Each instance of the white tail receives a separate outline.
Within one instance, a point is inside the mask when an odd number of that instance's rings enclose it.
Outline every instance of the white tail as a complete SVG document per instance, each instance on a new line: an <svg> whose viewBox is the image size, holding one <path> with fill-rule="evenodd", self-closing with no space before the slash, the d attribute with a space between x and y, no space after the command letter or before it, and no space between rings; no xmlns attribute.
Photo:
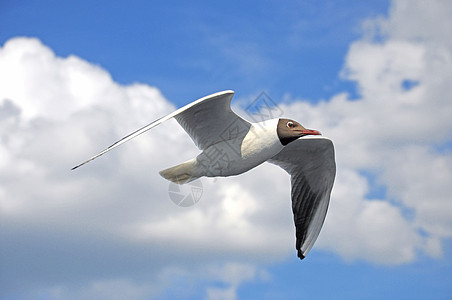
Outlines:
<svg viewBox="0 0 452 300"><path fill-rule="evenodd" d="M192 181L200 177L193 174L193 170L195 165L195 159L193 159L183 163L161 171L160 170L159 174L166 179L175 183L180 184L184 184Z"/></svg>

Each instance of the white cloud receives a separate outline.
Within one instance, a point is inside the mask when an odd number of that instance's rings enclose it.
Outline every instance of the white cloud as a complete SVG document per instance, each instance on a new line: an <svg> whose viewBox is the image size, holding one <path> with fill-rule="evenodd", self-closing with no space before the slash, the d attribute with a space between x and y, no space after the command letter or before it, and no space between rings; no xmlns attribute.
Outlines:
<svg viewBox="0 0 452 300"><path fill-rule="evenodd" d="M139 285L129 280L115 280L111 280L93 281L84 287L76 289L57 287L43 290L39 293L45 298L67 300L72 299L76 300L93 299L105 300L110 299L114 300L127 299L133 300L138 299L144 299L147 297L156 295L155 291L149 288L149 285Z"/></svg>
<svg viewBox="0 0 452 300"><path fill-rule="evenodd" d="M105 70L74 56L59 58L37 39L14 38L0 48L0 215L2 222L2 270L17 270L1 280L12 290L29 286L54 299L75 295L81 298L110 298L109 289L119 289L124 297L142 299L164 292L159 286L173 286L174 278L186 280L194 274L202 281L220 281L225 287L209 286L204 292L208 299L235 299L239 285L249 280L265 280L258 265L294 255L294 231L289 199L290 193L288 176L280 168L267 164L240 176L213 180L203 178L204 196L194 208L177 208L167 197L168 184L156 172L195 156L199 152L175 121L170 121L86 166L70 173L70 167L109 145L118 138L175 109L156 88L138 84L123 86L114 82ZM395 265L414 261L420 253L441 258L443 240L452 236L451 207L452 158L450 151L437 148L450 142L452 125L451 112L452 49L445 31L437 31L438 25L448 21L449 2L441 2L434 8L423 8L424 2L407 6L405 1L396 1L388 18L368 22L385 34L381 42L367 36L351 45L341 76L357 82L362 97L351 101L345 93L314 105L299 100L281 106L287 116L298 120L308 127L318 129L335 141L338 166L338 173L330 209L324 229L315 248L333 252L350 261L359 259L374 263ZM374 174L376 183L385 188L385 195L369 196L372 184L364 174ZM428 20L417 34L409 27L423 20ZM150 281L134 280L137 271ZM73 286L82 286L76 293ZM407 81L414 84L403 87Z"/></svg>
<svg viewBox="0 0 452 300"><path fill-rule="evenodd" d="M416 258L419 251L434 257L441 256L441 239L452 237L452 206L450 202L452 174L450 150L444 151L437 147L450 142L452 135L451 103L448 95L452 94L452 46L448 44L448 35L440 36L435 29L441 22L442 12L452 9L450 3L440 2L445 8L426 9L424 15L421 8L426 2L415 3L404 1L396 1L389 20L376 19L377 25L383 28L386 35L382 41L367 38L353 43L347 56L342 76L357 82L361 97L350 101L346 94L334 96L329 102L312 105L305 103L293 103L284 108L309 126L316 124L335 141L338 164L338 173L331 206L326 225L318 245L335 251L349 259L365 259L376 263L395 264L410 262ZM368 199L369 185L363 171L375 175L377 183L387 189L383 199ZM425 18L429 20L422 33L409 34L408 26ZM427 33L427 29L435 32L432 38ZM442 11L432 17L434 11ZM400 19L411 21L400 23ZM413 85L405 85L408 80Z"/></svg>
<svg viewBox="0 0 452 300"><path fill-rule="evenodd" d="M325 226L317 245L337 253L349 261L359 259L381 264L398 264L412 261L416 256L415 251L420 245L422 240L416 233L414 226L404 218L400 209L381 199L365 199L369 189L369 185L365 178L354 170L340 168L334 190L334 194Z"/></svg>
<svg viewBox="0 0 452 300"><path fill-rule="evenodd" d="M438 0L433 3L427 0L419 0L415 1L405 0L399 0L393 2L392 8L390 12L390 18L382 24L383 32L395 39L404 39L416 42L417 41L424 43L432 43L437 46L442 47L446 47L450 50L452 46L452 41L449 37L449 30L452 26L452 21L450 17L452 13L452 7L448 0Z"/></svg>
<svg viewBox="0 0 452 300"><path fill-rule="evenodd" d="M0 50L0 77L4 84L0 88L1 156L0 165L0 216L2 221L1 244L7 244L2 255L2 269L17 270L22 286L34 286L37 279L45 288L39 292L56 299L72 295L76 298L109 298L112 287L122 290L124 296L141 299L160 292L158 286L174 282L168 278L144 285L125 279L138 269L148 269L149 277L157 277L176 261L181 262L182 274L198 261L215 260L216 265L224 261L228 273L228 261L241 258L244 252L254 262L265 259L267 253L278 256L282 247L267 250L267 234L249 219L258 212L256 195L250 190L242 190L239 182L232 180L228 186L206 181L202 202L192 209L180 209L170 202L167 193L168 183L157 174L159 170L195 156L198 151L189 138L173 119L133 142L77 171L70 171L71 166L95 153L127 133L173 110L174 106L164 99L156 88L138 84L127 86L117 85L104 70L77 57L59 58L37 39L16 38L7 42ZM233 295L241 280L228 278L224 279L230 285L229 294ZM7 274L4 280L14 290L19 279ZM222 280L221 269L207 280ZM34 270L46 270L39 278ZM202 278L203 269L195 272ZM81 285L75 292L72 285ZM23 266L23 260L32 262ZM255 268L250 263L247 270ZM213 293L213 287L205 293Z"/></svg>
<svg viewBox="0 0 452 300"><path fill-rule="evenodd" d="M265 272L255 268L257 267L246 264L240 263L229 263L220 268L212 268L208 271L215 277L218 278L223 282L228 284L228 286L222 288L216 287L207 287L207 295L206 299L211 300L233 300L237 299L237 287L245 281L256 280L254 279L259 278L265 280L269 277Z"/></svg>

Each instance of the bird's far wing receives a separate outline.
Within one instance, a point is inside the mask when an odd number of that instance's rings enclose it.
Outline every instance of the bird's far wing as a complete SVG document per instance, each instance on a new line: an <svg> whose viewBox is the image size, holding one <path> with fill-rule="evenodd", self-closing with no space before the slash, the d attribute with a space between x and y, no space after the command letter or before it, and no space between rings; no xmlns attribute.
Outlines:
<svg viewBox="0 0 452 300"><path fill-rule="evenodd" d="M229 90L227 91L219 92L202 98L190 103L163 117L135 131L116 142L98 154L79 164L72 168L73 170L89 162L111 150L141 134L169 119L175 117L182 126L189 134L196 144L202 149L200 145L210 145L208 141L217 140L219 134L214 131L223 128L215 124L214 117L220 122L231 124L238 121L243 124L250 124L231 111L230 104L234 92ZM212 124L209 131L209 126L207 121L198 119L203 118L209 120L209 116L211 116L210 121Z"/></svg>
<svg viewBox="0 0 452 300"><path fill-rule="evenodd" d="M330 139L322 137L302 137L290 143L279 153L268 161L278 165L288 172L291 176L291 182L292 188L291 192L293 213L296 230L296 248L300 259L304 258L313 246L319 234L325 219L336 172L334 152L334 146Z"/></svg>
<svg viewBox="0 0 452 300"><path fill-rule="evenodd" d="M232 111L230 106L234 91L225 91L219 93L213 94L196 101L197 104L177 114L175 118L178 122L190 136L199 149L203 150L212 145L222 141L240 138L245 136L251 125Z"/></svg>

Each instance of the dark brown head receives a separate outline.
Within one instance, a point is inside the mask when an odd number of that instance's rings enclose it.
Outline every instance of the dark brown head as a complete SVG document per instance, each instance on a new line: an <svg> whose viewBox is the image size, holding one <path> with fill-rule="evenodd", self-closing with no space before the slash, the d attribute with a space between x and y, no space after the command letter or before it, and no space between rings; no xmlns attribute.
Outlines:
<svg viewBox="0 0 452 300"><path fill-rule="evenodd" d="M284 146L300 137L308 135L321 135L320 131L307 129L297 122L289 119L279 119L277 126L277 134L280 141Z"/></svg>

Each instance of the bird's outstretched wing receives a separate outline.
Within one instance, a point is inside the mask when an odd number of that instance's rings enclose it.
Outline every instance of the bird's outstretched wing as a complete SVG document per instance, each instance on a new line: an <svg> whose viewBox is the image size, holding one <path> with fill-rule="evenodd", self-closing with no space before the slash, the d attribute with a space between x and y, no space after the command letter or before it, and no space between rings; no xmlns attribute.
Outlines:
<svg viewBox="0 0 452 300"><path fill-rule="evenodd" d="M334 146L330 139L322 137L302 137L290 143L279 153L268 161L281 167L291 175L291 183L292 187L291 191L292 205L296 230L296 248L300 259L304 258L313 246L319 234L325 219L336 172L334 152Z"/></svg>
<svg viewBox="0 0 452 300"><path fill-rule="evenodd" d="M231 102L234 92L232 91L226 91L214 94L201 99L198 104L174 116L178 122L190 136L199 149L203 150L212 145L222 141L244 137L249 130L251 124L234 113L231 109Z"/></svg>
<svg viewBox="0 0 452 300"><path fill-rule="evenodd" d="M235 126L241 129L241 134L249 128L250 124L241 118L232 111L230 105L234 92L229 90L209 95L186 105L167 115L135 131L116 142L98 154L90 158L84 162L72 168L72 170L77 168L89 162L111 150L141 134L160 124L169 119L174 117L190 136L200 149L204 149L211 145L228 138L229 128Z"/></svg>

